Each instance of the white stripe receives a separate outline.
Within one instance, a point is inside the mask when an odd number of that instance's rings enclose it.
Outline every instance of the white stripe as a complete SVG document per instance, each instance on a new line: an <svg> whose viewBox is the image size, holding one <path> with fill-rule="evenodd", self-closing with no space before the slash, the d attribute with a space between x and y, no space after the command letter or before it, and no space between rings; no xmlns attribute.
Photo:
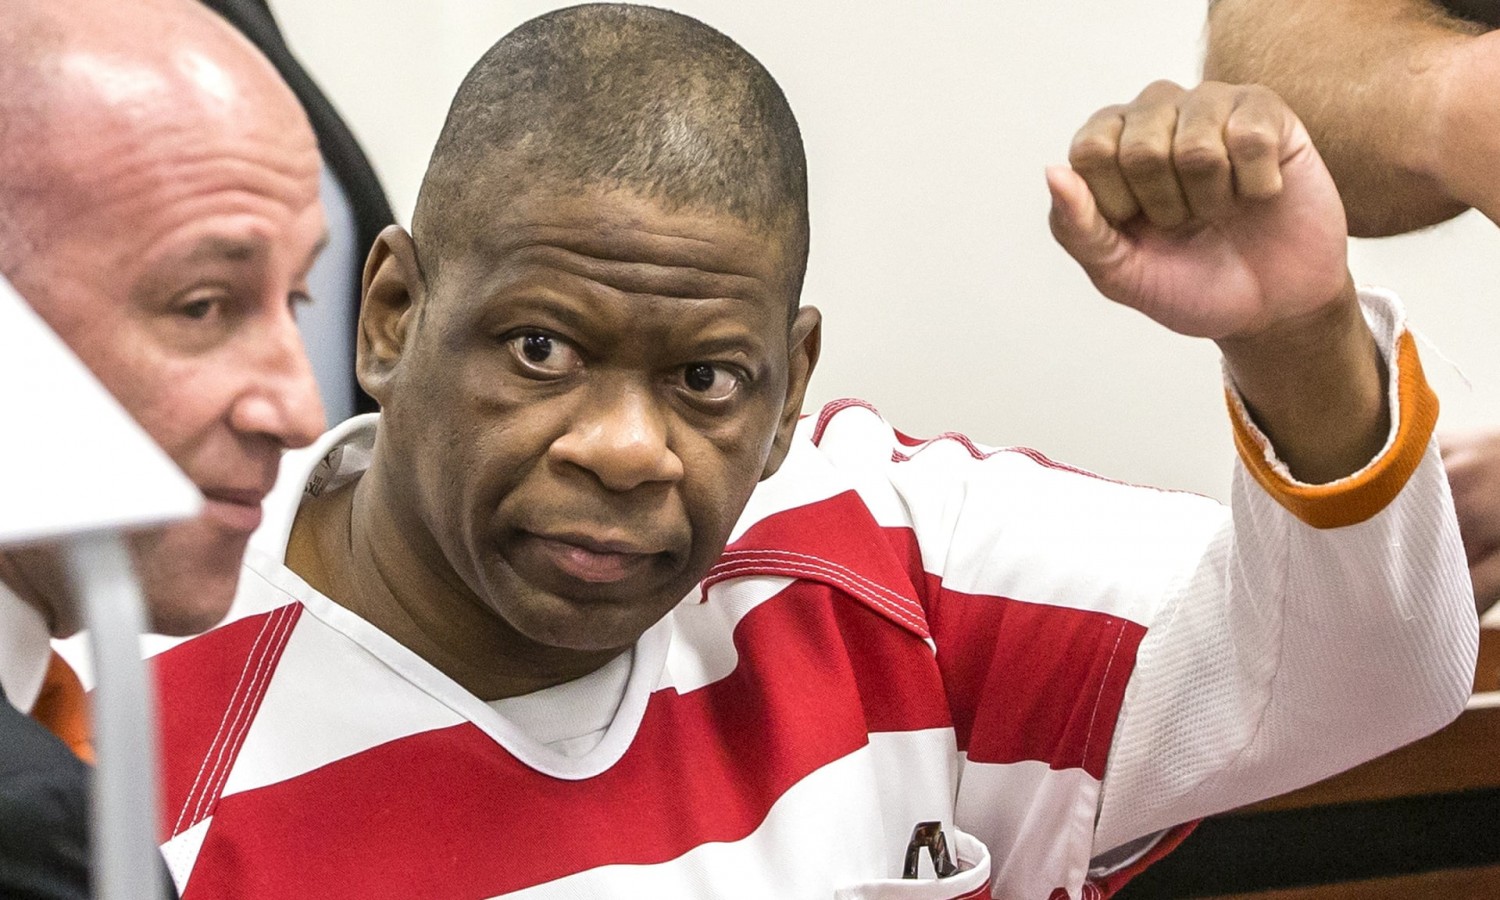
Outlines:
<svg viewBox="0 0 1500 900"><path fill-rule="evenodd" d="M835 890L881 878L898 877L912 826L924 820L952 821L952 787L957 758L951 729L871 735L871 744L812 773L782 794L759 827L738 842L703 844L673 860L655 865L606 865L504 896L513 900L615 896L666 898L716 897L720 900L761 900L768 897L832 897Z"/></svg>
<svg viewBox="0 0 1500 900"><path fill-rule="evenodd" d="M463 718L402 678L396 677L380 660L350 645L350 639L305 614L292 634L221 796L274 784L401 737L461 723ZM352 704L378 704L378 714L348 708ZM329 667L328 660L338 660L338 667Z"/></svg>
<svg viewBox="0 0 1500 900"><path fill-rule="evenodd" d="M785 460L774 476L759 483L731 532L729 543L736 541L754 524L771 515L796 507L807 505L836 495L853 487L847 475L834 468L809 441L816 417L810 416L800 423Z"/></svg>
<svg viewBox="0 0 1500 900"><path fill-rule="evenodd" d="M964 762L960 779L956 815L957 825L990 846L996 897L1045 898L1057 887L1065 887L1074 898L1080 894L1093 846L1093 828L1100 784L1080 768L1053 770L1046 763L1031 761L1007 764Z"/></svg>
<svg viewBox="0 0 1500 900"><path fill-rule="evenodd" d="M738 654L733 641L734 630L745 615L792 584L794 579L782 577L746 577L722 582L712 587L710 602L703 603L691 596L670 613L673 633L658 688L673 688L680 693L687 693L713 683L731 674L738 663Z"/></svg>
<svg viewBox="0 0 1500 900"><path fill-rule="evenodd" d="M213 818L209 817L171 839L161 846L161 851L179 896L185 891L191 873Z"/></svg>
<svg viewBox="0 0 1500 900"><path fill-rule="evenodd" d="M1132 486L1047 467L1020 453L1001 453L983 462L975 461L960 445L931 446L912 462L892 465L889 475L916 532L922 536L923 569L940 577L945 587L958 591L1101 612L1148 624L1175 579L1193 570L1217 535L1228 528L1228 509L1207 498ZM954 477L957 467L968 467L967 478Z"/></svg>

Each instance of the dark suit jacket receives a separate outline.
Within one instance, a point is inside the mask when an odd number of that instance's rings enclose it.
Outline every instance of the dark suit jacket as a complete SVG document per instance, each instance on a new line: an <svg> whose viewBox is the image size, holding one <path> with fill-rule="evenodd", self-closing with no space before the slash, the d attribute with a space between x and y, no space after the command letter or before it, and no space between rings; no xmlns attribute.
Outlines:
<svg viewBox="0 0 1500 900"><path fill-rule="evenodd" d="M48 730L11 705L0 691L0 898L7 900L90 900L88 820L88 791L91 770ZM164 898L178 900L175 888L163 865Z"/></svg>
<svg viewBox="0 0 1500 900"><path fill-rule="evenodd" d="M87 900L89 893L86 827L88 767L76 758L61 741L28 716L0 698L0 897L33 900Z"/></svg>
<svg viewBox="0 0 1500 900"><path fill-rule="evenodd" d="M394 217L371 164L347 126L329 101L287 47L266 0L201 0L242 32L267 56L299 99L317 136L324 161L345 191L351 206L356 229L357 265L362 268L364 257L380 230L394 222ZM378 406L355 384L356 412L374 411ZM357 288L346 300L357 314L360 298ZM351 354L348 367L350 380L354 379L353 359ZM356 270L352 283L359 286L361 274Z"/></svg>

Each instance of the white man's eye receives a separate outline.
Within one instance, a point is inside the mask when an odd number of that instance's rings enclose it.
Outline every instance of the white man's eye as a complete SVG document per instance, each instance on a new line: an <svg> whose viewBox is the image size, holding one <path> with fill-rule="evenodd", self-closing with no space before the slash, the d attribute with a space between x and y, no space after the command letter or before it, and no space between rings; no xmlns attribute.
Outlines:
<svg viewBox="0 0 1500 900"><path fill-rule="evenodd" d="M288 294L287 299L288 306L294 312L313 303L313 298L307 291L293 291Z"/></svg>
<svg viewBox="0 0 1500 900"><path fill-rule="evenodd" d="M220 301L216 298L199 298L184 304L178 308L178 313L187 318L195 320L205 320L216 310Z"/></svg>
<svg viewBox="0 0 1500 900"><path fill-rule="evenodd" d="M579 367L581 362L578 352L564 340L543 333L529 332L510 338L507 343L512 353L526 369L545 374L563 374Z"/></svg>
<svg viewBox="0 0 1500 900"><path fill-rule="evenodd" d="M723 400L731 396L740 387L741 379L735 372L723 366L706 363L694 363L686 366L683 371L683 383L689 391L703 399L712 400Z"/></svg>

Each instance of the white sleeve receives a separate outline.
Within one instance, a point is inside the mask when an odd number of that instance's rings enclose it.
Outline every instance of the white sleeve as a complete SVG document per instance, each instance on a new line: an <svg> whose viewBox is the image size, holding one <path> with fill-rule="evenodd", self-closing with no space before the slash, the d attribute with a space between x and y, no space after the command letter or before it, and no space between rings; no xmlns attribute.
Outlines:
<svg viewBox="0 0 1500 900"><path fill-rule="evenodd" d="M1393 433L1379 457L1363 470L1328 486L1297 485L1235 401L1237 440L1242 456L1234 477L1230 519L1211 540L1198 567L1182 573L1149 624L1118 721L1102 788L1094 844L1096 854L1170 826L1303 786L1433 732L1458 715L1468 695L1477 647L1477 622L1451 498L1431 430L1437 412L1394 297L1366 290L1360 297L1390 367Z"/></svg>

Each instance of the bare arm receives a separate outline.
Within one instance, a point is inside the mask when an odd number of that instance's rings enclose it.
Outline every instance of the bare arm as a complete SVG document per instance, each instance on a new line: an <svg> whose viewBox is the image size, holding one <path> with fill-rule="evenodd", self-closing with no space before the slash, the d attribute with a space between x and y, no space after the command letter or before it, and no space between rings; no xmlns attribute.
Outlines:
<svg viewBox="0 0 1500 900"><path fill-rule="evenodd" d="M1451 16L1431 0L1218 0L1211 9L1205 76L1216 80L1263 83L1282 95L1304 121L1344 196L1351 234L1367 236L1398 233L1443 221L1472 206L1500 222L1500 182L1492 163L1500 154L1500 105L1493 101L1500 89L1500 33ZM1484 8L1490 0L1470 0L1470 4Z"/></svg>

